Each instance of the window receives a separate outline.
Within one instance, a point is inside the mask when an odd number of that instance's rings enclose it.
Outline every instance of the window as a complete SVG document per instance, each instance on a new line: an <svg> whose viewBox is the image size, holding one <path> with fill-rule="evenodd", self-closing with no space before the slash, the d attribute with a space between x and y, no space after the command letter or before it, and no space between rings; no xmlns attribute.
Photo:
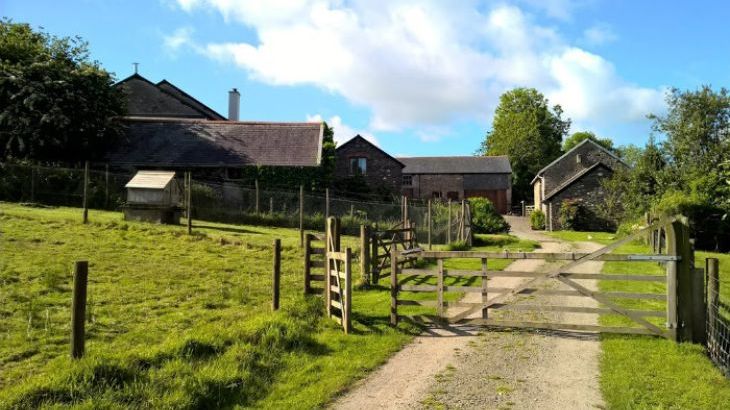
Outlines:
<svg viewBox="0 0 730 410"><path fill-rule="evenodd" d="M402 178L402 185L405 186L411 186L412 184L412 175L403 175Z"/></svg>
<svg viewBox="0 0 730 410"><path fill-rule="evenodd" d="M448 192L447 193L447 199L454 200L459 200L459 193L455 191L450 191Z"/></svg>
<svg viewBox="0 0 730 410"><path fill-rule="evenodd" d="M367 171L367 159L363 157L355 157L350 159L350 175L366 175Z"/></svg>
<svg viewBox="0 0 730 410"><path fill-rule="evenodd" d="M436 199L440 199L441 197L441 192L439 191L433 191L432 194L432 198Z"/></svg>

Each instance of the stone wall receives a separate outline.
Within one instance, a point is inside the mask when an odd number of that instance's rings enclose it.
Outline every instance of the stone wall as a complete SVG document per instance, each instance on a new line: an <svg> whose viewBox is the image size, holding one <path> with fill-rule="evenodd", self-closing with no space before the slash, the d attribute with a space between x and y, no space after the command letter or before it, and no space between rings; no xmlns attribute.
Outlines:
<svg viewBox="0 0 730 410"><path fill-rule="evenodd" d="M439 192L442 199L447 199L448 192L455 192L455 197L451 198L456 200L464 198L464 176L459 174L416 174L412 176L412 187L402 187L405 189L411 188L413 196L417 198L423 198L425 199L434 197L433 192Z"/></svg>
<svg viewBox="0 0 730 410"><path fill-rule="evenodd" d="M552 221L552 230L559 230L563 228L560 225L560 207L564 200L578 200L590 216L586 221L586 226L582 227L583 230L593 230L598 231L610 228L610 223L600 218L598 210L600 205L605 199L605 193L601 185L601 181L611 176L612 171L604 166L599 166L586 174L580 179L546 201L546 205L551 204L552 211L548 216L548 226L551 219Z"/></svg>
<svg viewBox="0 0 730 410"><path fill-rule="evenodd" d="M350 158L362 157L367 159L366 173L364 177L370 187L373 189L384 187L395 193L401 193L402 173L402 164L362 138L356 138L338 148L336 152L336 160L335 175L337 179L343 179L352 176L350 173Z"/></svg>

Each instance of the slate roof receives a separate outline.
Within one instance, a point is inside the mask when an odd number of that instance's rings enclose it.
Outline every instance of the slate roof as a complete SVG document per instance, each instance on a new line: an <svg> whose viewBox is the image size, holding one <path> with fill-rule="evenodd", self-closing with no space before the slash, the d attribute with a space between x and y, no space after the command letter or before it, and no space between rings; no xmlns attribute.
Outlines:
<svg viewBox="0 0 730 410"><path fill-rule="evenodd" d="M123 88L128 97L127 104L128 115L136 117L142 116L153 117L190 118L217 120L224 120L225 118L189 95L165 80L155 84L138 74L134 74L117 83L115 87Z"/></svg>
<svg viewBox="0 0 730 410"><path fill-rule="evenodd" d="M174 171L148 171L144 170L142 171L138 171L135 175L124 187L129 188L160 189L164 189L174 178L176 174Z"/></svg>
<svg viewBox="0 0 730 410"><path fill-rule="evenodd" d="M597 162L591 166L582 170L574 175L570 178L557 187L552 191L546 195L542 202L544 202L548 200L581 179L585 176L599 167L601 167L609 171L612 171L612 169L606 165L601 162Z"/></svg>
<svg viewBox="0 0 730 410"><path fill-rule="evenodd" d="M404 164L403 174L507 174L512 172L511 166L507 156L453 156L451 157L399 157L398 160Z"/></svg>
<svg viewBox="0 0 730 410"><path fill-rule="evenodd" d="M119 146L108 158L109 162L120 165L171 167L235 167L256 165L271 166L306 167L320 165L323 130L323 123L276 123L198 120L173 118L126 117L125 121L127 141Z"/></svg>
<svg viewBox="0 0 730 410"><path fill-rule="evenodd" d="M574 147L541 169L536 175L531 182L533 185L537 179L548 169L554 165L574 151L580 147L586 144L590 143L599 149L605 152L619 162L627 166L629 165L625 161L609 150L592 139L588 138L579 143Z"/></svg>

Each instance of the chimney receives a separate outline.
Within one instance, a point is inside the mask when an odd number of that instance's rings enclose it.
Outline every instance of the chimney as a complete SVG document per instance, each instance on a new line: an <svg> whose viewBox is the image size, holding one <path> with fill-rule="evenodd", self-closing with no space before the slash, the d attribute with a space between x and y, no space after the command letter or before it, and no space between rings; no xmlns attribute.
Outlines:
<svg viewBox="0 0 730 410"><path fill-rule="evenodd" d="M234 87L229 93L229 100L228 119L231 121L238 121L239 119L240 95L239 91Z"/></svg>

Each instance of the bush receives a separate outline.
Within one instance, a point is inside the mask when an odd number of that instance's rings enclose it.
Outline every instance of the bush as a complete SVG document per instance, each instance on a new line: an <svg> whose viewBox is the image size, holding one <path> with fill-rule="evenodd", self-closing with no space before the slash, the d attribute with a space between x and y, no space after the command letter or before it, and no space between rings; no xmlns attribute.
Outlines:
<svg viewBox="0 0 730 410"><path fill-rule="evenodd" d="M475 233L481 233L488 234L509 232L510 226L496 210L491 202L485 198L473 198L469 200L471 212L471 221L472 231Z"/></svg>
<svg viewBox="0 0 730 410"><path fill-rule="evenodd" d="M467 251L471 248L468 243L467 241L460 240L458 241L454 241L447 244L446 249L448 251Z"/></svg>
<svg viewBox="0 0 730 410"><path fill-rule="evenodd" d="M724 210L712 205L695 193L689 195L679 191L667 191L656 204L654 208L655 213L665 216L671 216L680 214L685 216L689 219L692 237L695 238L695 245L697 249L726 252L730 250L730 218L724 218Z"/></svg>
<svg viewBox="0 0 730 410"><path fill-rule="evenodd" d="M586 225L587 213L585 208L580 200L571 199L567 199L562 201L559 212L559 220L561 229L568 230L575 230L577 231L586 230Z"/></svg>
<svg viewBox="0 0 730 410"><path fill-rule="evenodd" d="M530 218L531 228L534 230L544 230L546 226L546 218L545 214L542 210L536 209L531 213Z"/></svg>

